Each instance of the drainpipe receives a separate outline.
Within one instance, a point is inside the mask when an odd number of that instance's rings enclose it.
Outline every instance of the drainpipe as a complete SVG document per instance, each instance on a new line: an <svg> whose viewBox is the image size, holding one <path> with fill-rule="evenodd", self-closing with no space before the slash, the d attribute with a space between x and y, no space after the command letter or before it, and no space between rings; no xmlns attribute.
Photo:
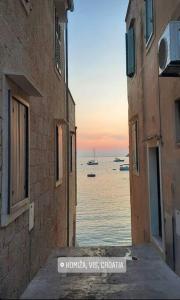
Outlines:
<svg viewBox="0 0 180 300"><path fill-rule="evenodd" d="M70 246L69 239L69 207L70 209L69 200L69 107L68 90L69 92L68 83L68 46L68 11L66 11L66 17L67 19L65 27L65 40L66 58L66 63L65 61L66 67L66 117L67 127L66 125L67 131L66 133L67 137L67 158L66 156L67 162L67 246Z"/></svg>

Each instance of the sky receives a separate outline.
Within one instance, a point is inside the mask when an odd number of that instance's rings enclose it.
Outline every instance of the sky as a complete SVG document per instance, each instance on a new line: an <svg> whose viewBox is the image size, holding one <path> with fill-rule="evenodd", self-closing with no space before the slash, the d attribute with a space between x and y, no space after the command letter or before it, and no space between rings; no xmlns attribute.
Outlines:
<svg viewBox="0 0 180 300"><path fill-rule="evenodd" d="M92 149L96 149L97 156L106 155L111 156L119 156L128 153L128 114L127 91L126 66L125 45L125 17L127 9L128 0L74 0L75 9L73 13L69 13L68 19L69 37L69 87L76 103L77 146L79 156L88 156L92 154Z"/></svg>

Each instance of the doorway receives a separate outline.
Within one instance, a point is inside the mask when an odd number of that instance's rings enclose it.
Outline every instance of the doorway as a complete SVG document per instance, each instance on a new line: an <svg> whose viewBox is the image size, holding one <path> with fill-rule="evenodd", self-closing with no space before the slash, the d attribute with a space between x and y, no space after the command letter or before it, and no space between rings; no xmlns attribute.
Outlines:
<svg viewBox="0 0 180 300"><path fill-rule="evenodd" d="M149 188L149 197L150 213L151 235L152 240L163 250L163 207L162 203L161 182L161 174L160 153L160 147L158 146L154 146L152 147L148 147L148 156Z"/></svg>

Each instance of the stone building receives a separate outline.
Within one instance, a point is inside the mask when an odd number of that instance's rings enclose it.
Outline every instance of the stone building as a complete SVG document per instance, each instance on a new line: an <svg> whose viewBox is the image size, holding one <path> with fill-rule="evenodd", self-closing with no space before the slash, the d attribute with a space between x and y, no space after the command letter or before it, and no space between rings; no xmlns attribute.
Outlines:
<svg viewBox="0 0 180 300"><path fill-rule="evenodd" d="M76 138L75 115L75 104L68 87L68 65L67 12L73 10L73 0L0 0L0 197L0 298L18 297L38 270L45 262L52 249L56 247L75 245L76 191Z"/></svg>
<svg viewBox="0 0 180 300"><path fill-rule="evenodd" d="M130 166L131 172L130 179L131 195L132 217L132 228L133 244L139 244L152 241L167 262L176 273L180 275L180 186L179 182L180 174L180 102L180 80L177 73L164 76L159 76L159 65L161 65L161 59L168 60L165 53L168 49L168 39L164 41L164 57L160 57L159 42L162 35L171 22L177 21L175 26L179 26L180 14L180 0L130 0L126 17L127 31L126 37L127 53L128 97L129 107L130 158ZM179 47L179 40L172 38L170 42L172 47ZM175 70L173 64L171 69ZM178 60L174 64L179 64Z"/></svg>

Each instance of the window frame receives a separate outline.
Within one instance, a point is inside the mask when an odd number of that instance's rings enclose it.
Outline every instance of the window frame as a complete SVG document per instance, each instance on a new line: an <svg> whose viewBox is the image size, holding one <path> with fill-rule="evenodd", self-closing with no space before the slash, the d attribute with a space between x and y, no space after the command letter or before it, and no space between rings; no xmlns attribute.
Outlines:
<svg viewBox="0 0 180 300"><path fill-rule="evenodd" d="M147 49L154 35L155 31L155 21L154 6L154 0L144 0L145 4L145 18L144 22L145 26L145 35L146 47ZM148 37L147 39L147 20L148 22L147 17L147 1L152 1L152 19L151 21L153 25L153 28L151 33Z"/></svg>
<svg viewBox="0 0 180 300"><path fill-rule="evenodd" d="M63 173L64 169L63 162L64 153L63 148L63 127L62 123L58 122L57 122L55 126L55 181L56 187L60 186L63 182ZM59 129L61 132L61 142L59 145Z"/></svg>
<svg viewBox="0 0 180 300"><path fill-rule="evenodd" d="M139 122L138 118L137 118L133 120L131 124L131 132L132 150L132 168L133 172L135 175L139 175L140 173L140 164L139 147ZM133 139L133 135L135 131L135 136ZM135 125L135 130L133 130L133 128ZM135 137L135 142L134 140ZM133 156L135 155L135 157ZM135 151L135 154L134 153Z"/></svg>
<svg viewBox="0 0 180 300"><path fill-rule="evenodd" d="M26 99L21 97L19 93L17 94L15 89L11 85L4 75L3 77L3 119L3 125L2 137L4 141L2 148L2 157L3 163L2 170L3 174L2 187L2 192L0 221L0 225L2 228L7 226L14 221L26 211L29 210L30 200L30 106ZM10 116L11 110L11 98L12 96L28 108L28 148L27 146L28 151L28 197L25 199L18 202L15 209L10 209L11 178L11 148L10 150L11 144L11 114Z"/></svg>
<svg viewBox="0 0 180 300"><path fill-rule="evenodd" d="M9 192L8 203L8 211L10 215L14 214L15 213L25 205L29 202L29 190L30 192L29 183L29 167L30 169L29 160L30 155L29 146L30 135L29 112L29 104L21 98L13 94L10 97L9 126L9 153L10 157L9 162L9 175L8 173L9 181L9 189L8 194ZM12 109L12 100L16 101L22 105L26 108L27 114L26 129L27 139L25 147L25 151L27 152L26 165L26 170L25 170L27 178L26 186L27 192L27 196L23 199L19 201L15 204L13 205L11 204L12 194L11 192L12 188L12 175L13 177L12 170L12 163L11 165L12 157L12 130L11 125L12 117L11 113Z"/></svg>
<svg viewBox="0 0 180 300"><path fill-rule="evenodd" d="M70 167L70 173L74 172L73 171L73 133L70 132L70 153L69 151L70 155L70 164L69 169Z"/></svg>
<svg viewBox="0 0 180 300"><path fill-rule="evenodd" d="M70 149L69 154L70 152L69 162L70 160L69 169L71 175L75 170L75 150L76 152L75 145L75 132L73 131L71 131L69 137L70 135Z"/></svg>
<svg viewBox="0 0 180 300"><path fill-rule="evenodd" d="M180 98L179 98L175 100L174 105L174 109L175 123L174 121L175 125L175 144L178 146L180 146ZM178 114L177 107L178 106L179 113ZM178 128L179 130L179 136L178 133Z"/></svg>

